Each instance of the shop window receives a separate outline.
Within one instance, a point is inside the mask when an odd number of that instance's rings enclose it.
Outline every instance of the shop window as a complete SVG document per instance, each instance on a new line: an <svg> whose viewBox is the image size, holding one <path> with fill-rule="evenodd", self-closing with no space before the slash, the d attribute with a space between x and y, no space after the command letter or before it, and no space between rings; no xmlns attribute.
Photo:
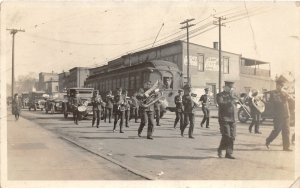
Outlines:
<svg viewBox="0 0 300 188"><path fill-rule="evenodd" d="M197 58L198 62L198 71L204 72L202 71L204 71L204 55L202 54L198 54L198 60Z"/></svg>

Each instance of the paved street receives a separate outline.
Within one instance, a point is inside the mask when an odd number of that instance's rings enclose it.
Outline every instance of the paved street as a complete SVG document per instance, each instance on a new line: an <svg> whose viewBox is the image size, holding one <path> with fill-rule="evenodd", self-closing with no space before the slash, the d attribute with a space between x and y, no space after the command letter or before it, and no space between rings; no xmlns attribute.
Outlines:
<svg viewBox="0 0 300 188"><path fill-rule="evenodd" d="M271 145L270 151L265 148L265 139L272 129L272 122L267 122L260 128L263 134L259 135L248 133L248 124L238 124L234 155L238 159L232 160L223 158L219 159L216 151L221 137L219 131L217 119L211 119L211 129L200 128L200 113L196 116L196 127L194 131L195 139L188 139L186 130L184 139L180 135L179 128L173 130L173 123L176 116L172 113L167 113L162 120L161 127L155 127L154 140L146 140L146 126L141 139L137 135L138 123L130 122L130 128L124 128L125 133L112 132L113 124L101 123L100 128L91 127L91 120L81 120L78 126L74 124L71 117L64 119L62 114L46 114L40 111L32 112L24 110L21 118L17 123L10 117L8 124L8 166L10 179L143 179L135 174L140 174L144 179L183 180L220 180L224 179L241 180L287 180L294 179L294 152L283 152L281 144L281 134ZM230 173L225 173L225 169L230 169Z"/></svg>
<svg viewBox="0 0 300 188"><path fill-rule="evenodd" d="M17 121L14 120L13 116L9 116L8 123L8 180L104 180L143 180L144 178L127 171L127 170L102 158L90 153L85 150L65 141L58 136L40 127L36 124L25 119L21 118Z"/></svg>

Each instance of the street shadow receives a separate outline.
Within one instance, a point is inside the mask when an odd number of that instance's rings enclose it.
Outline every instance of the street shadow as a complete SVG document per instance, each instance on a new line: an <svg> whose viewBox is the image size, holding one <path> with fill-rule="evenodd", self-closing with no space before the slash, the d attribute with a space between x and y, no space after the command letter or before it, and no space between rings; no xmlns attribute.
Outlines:
<svg viewBox="0 0 300 188"><path fill-rule="evenodd" d="M136 139L140 138L136 136L137 137L132 137L128 136L130 137L79 137L77 138L86 139L99 139L103 140L107 139L105 140L112 139L119 139L123 140L132 139Z"/></svg>
<svg viewBox="0 0 300 188"><path fill-rule="evenodd" d="M283 151L281 150L262 148L255 147L255 148L244 149L240 148L234 148L234 151L262 151L266 152L273 151ZM218 148L194 148L195 150L206 151L213 152L217 152Z"/></svg>
<svg viewBox="0 0 300 188"><path fill-rule="evenodd" d="M190 156L186 156L166 155L143 155L141 156L135 156L133 157L140 158L147 158L157 160L166 160L171 159L188 160L201 160L213 158L217 158L219 157L214 157L210 156L206 157Z"/></svg>

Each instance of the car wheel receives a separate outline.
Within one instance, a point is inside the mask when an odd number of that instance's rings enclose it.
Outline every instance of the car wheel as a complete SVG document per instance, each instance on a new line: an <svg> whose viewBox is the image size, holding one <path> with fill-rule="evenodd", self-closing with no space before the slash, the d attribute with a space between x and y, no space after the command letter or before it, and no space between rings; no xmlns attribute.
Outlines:
<svg viewBox="0 0 300 188"><path fill-rule="evenodd" d="M241 107L238 111L238 120L242 123L246 123L248 121L249 117L246 111L242 108Z"/></svg>

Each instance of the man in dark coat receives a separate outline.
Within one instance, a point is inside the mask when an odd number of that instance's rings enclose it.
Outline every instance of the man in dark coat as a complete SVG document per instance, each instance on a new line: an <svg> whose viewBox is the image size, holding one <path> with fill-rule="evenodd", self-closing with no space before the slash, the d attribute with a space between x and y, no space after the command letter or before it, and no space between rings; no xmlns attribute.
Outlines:
<svg viewBox="0 0 300 188"><path fill-rule="evenodd" d="M234 143L236 134L235 114L236 106L236 99L234 96L233 92L233 88L234 82L225 81L225 85L224 90L223 92L218 93L216 97L218 106L218 119L222 136L218 150L218 155L221 159L222 155L222 150L226 150L226 153L225 158L231 159L235 159L236 158L232 156Z"/></svg>
<svg viewBox="0 0 300 188"><path fill-rule="evenodd" d="M113 102L114 96L112 95L112 91L110 90L106 96L105 103L106 101L105 112L104 122L106 122L106 118L108 117L109 121L110 124L111 122L111 118L113 110Z"/></svg>
<svg viewBox="0 0 300 188"><path fill-rule="evenodd" d="M207 88L203 89L205 90L205 94L204 94L200 97L199 102L203 103L202 104L202 108L203 114L204 115L201 123L201 127L203 127L203 125L206 121L206 128L209 128L209 124L210 112L209 108L210 102L210 96L208 95L209 89Z"/></svg>
<svg viewBox="0 0 300 188"><path fill-rule="evenodd" d="M276 81L276 90L271 91L270 96L270 104L272 105L274 120L274 128L267 139L266 140L266 145L268 149L270 144L277 136L281 132L282 136L283 150L286 151L292 151L290 148L290 117L289 104L289 100L294 100L286 93L288 92L283 91L284 84L287 82L286 78L282 76L280 76Z"/></svg>
<svg viewBox="0 0 300 188"><path fill-rule="evenodd" d="M16 94L15 93L14 98L12 102L12 111L14 116L15 114L15 119L18 120L19 118L20 112L21 114L22 103L20 99L18 94Z"/></svg>
<svg viewBox="0 0 300 188"><path fill-rule="evenodd" d="M135 120L135 122L136 124L139 117L139 103L136 97L137 96L137 92L135 93L134 93L131 99L132 100L131 107L131 111L130 115L131 113L131 117L130 119L134 118Z"/></svg>
<svg viewBox="0 0 300 188"><path fill-rule="evenodd" d="M154 123L154 104L147 106L143 106L142 102L141 103L140 109L141 113L141 122L138 131L138 136L141 137L141 134L143 129L146 124L148 125L147 134L147 139L151 139L152 141L153 137L152 137L154 126L153 127ZM142 101L145 100L148 96L145 95L144 90L140 89L141 92L137 95L137 99L139 100ZM145 87L145 89L146 91L151 88L151 82L148 82Z"/></svg>
<svg viewBox="0 0 300 188"><path fill-rule="evenodd" d="M116 125L119 119L120 119L120 133L124 133L123 131L123 127L125 112L125 102L124 95L122 95L122 90L120 87L117 91L117 93L114 98L114 125L113 132L117 131L116 130Z"/></svg>
<svg viewBox="0 0 300 188"><path fill-rule="evenodd" d="M254 105L253 102L256 102L257 99L256 98L258 94L258 92L255 88L253 91L252 89L252 96L248 98L252 121L249 127L249 131L251 134L252 130L252 128L255 124L255 134L261 134L261 132L259 130L259 126L260 122L261 114L258 110Z"/></svg>
<svg viewBox="0 0 300 188"><path fill-rule="evenodd" d="M174 124L174 128L176 128L176 126L179 120L180 124L180 129L184 128L183 127L183 103L182 105L183 90L181 89L178 90L178 95L175 96L174 100L176 107L175 114L176 112L176 118Z"/></svg>
<svg viewBox="0 0 300 188"><path fill-rule="evenodd" d="M194 139L193 134L195 117L194 114L194 108L195 108L197 104L192 100L191 87L190 85L185 85L184 88L184 93L182 101L184 108L184 124L181 130L181 134L182 138L184 135L184 131L188 124L189 124L189 130L188 135L189 133L189 138L190 138Z"/></svg>
<svg viewBox="0 0 300 188"><path fill-rule="evenodd" d="M93 127L96 120L97 118L97 123L96 125L98 129L99 127L101 117L102 105L103 100L102 102L101 94L100 96L98 93L98 91L94 91L92 99L92 104L93 114L92 125Z"/></svg>

